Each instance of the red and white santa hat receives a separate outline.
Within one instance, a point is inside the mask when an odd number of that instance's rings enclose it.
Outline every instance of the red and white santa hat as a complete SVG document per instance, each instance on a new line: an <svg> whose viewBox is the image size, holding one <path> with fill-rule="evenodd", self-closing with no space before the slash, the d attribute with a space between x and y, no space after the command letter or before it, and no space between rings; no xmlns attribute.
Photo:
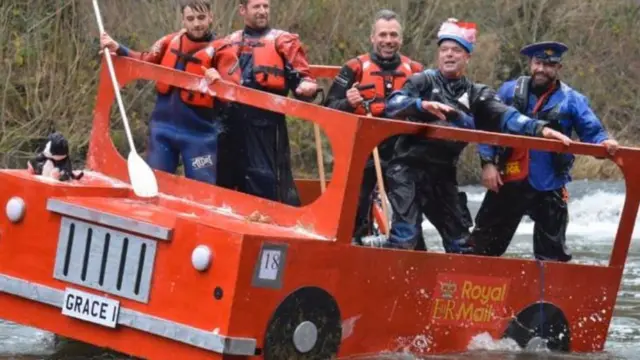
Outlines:
<svg viewBox="0 0 640 360"><path fill-rule="evenodd" d="M450 18L442 24L437 35L438 37L438 45L445 40L452 40L460 44L468 53L472 53L476 42L477 28L475 23L461 22L458 19Z"/></svg>

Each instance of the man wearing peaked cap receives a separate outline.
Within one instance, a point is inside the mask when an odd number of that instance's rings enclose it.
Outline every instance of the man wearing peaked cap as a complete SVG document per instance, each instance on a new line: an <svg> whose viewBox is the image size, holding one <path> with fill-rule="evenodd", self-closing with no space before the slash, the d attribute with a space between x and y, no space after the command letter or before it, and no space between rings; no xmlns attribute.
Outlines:
<svg viewBox="0 0 640 360"><path fill-rule="evenodd" d="M541 42L532 44L525 46L520 50L520 54L521 54L530 58L535 58L547 63L560 63L562 59L563 54L569 49L565 44L558 42L548 41L550 42Z"/></svg>
<svg viewBox="0 0 640 360"><path fill-rule="evenodd" d="M569 138L547 127L546 123L523 116L513 108L507 106L496 96L496 92L488 86L476 83L464 76L476 43L477 29L476 24L449 19L441 25L438 34L438 68L426 70L410 76L401 89L393 92L387 99L384 116L416 122L513 133L554 138L569 142ZM426 138L418 135L401 135L395 144L394 156L389 162L386 175L389 191L388 197L393 209L393 218L389 238L383 246L408 249L420 249L424 247L421 224L423 213L437 229L443 240L443 246L447 252L462 253L467 251L465 244L473 223L467 207L465 194L458 190L456 177L458 159L466 143Z"/></svg>
<svg viewBox="0 0 640 360"><path fill-rule="evenodd" d="M528 214L535 223L533 238L535 257L540 260L570 261L572 257L565 245L568 217L566 184L571 181L570 171L575 157L569 153L553 153L523 148L505 148L480 144L477 149L481 157L483 185L488 189L476 219L476 225L469 240L477 254L500 256L505 252L524 214ZM508 104L512 105L525 115L546 121L552 127L568 136L575 130L581 141L596 144L603 144L610 154L614 154L619 144L610 137L591 108L586 97L559 80L562 58L568 47L560 42L540 42L523 47L519 53L529 58L529 68L531 76L523 76L502 85L497 94Z"/></svg>

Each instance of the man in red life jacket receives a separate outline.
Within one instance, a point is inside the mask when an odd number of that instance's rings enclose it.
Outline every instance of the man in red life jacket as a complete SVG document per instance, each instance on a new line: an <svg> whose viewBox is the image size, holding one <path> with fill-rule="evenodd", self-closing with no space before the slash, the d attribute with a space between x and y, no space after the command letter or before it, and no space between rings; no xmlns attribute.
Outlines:
<svg viewBox="0 0 640 360"><path fill-rule="evenodd" d="M293 177L290 160L290 150L285 115L241 104L234 104L226 125L224 140L225 145L221 145L220 164L223 176L219 180L219 185L264 198L299 207L300 201ZM295 97L309 102L316 96L317 84L311 76L308 61L298 35L269 27L270 0L239 0L239 12L244 20L245 27L227 36L238 55L242 78L242 84L247 87L284 96L292 91Z"/></svg>
<svg viewBox="0 0 640 360"><path fill-rule="evenodd" d="M216 183L217 167L218 136L220 132L220 117L226 105L219 99L203 93L176 88L157 82L156 87L158 93L155 107L151 115L147 161L152 168L175 174L181 154L186 177L211 184ZM212 16L210 6L207 0L181 0L183 30L165 36L156 42L149 52L139 52L131 50L115 41L106 33L101 35L101 48L105 47L120 56L126 56L203 76L210 83L221 77L239 84L239 72L229 74L237 58L231 46L222 39L215 40L211 30Z"/></svg>
<svg viewBox="0 0 640 360"><path fill-rule="evenodd" d="M370 38L372 45L371 51L351 59L344 65L334 80L327 97L326 106L339 110L365 115L366 111L363 105L363 101L374 99L370 106L371 114L376 117L380 117L384 115L386 97L403 86L405 81L413 74L420 72L424 69L423 65L399 53L403 40L402 27L395 12L384 8L375 15ZM362 236L371 234L372 226L370 217L373 191L377 183L373 157L369 157L363 177L354 232L355 241L359 243ZM395 136L384 141L378 146L383 174L386 170L387 163L392 156ZM375 85L375 88L359 91L358 86Z"/></svg>

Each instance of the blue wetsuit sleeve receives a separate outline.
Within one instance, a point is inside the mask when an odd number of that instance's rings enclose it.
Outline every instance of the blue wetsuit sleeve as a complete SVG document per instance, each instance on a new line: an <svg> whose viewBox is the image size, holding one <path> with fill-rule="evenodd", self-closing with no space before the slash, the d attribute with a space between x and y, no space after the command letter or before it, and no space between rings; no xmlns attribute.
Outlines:
<svg viewBox="0 0 640 360"><path fill-rule="evenodd" d="M584 95L574 92L572 98L572 111L575 129L581 141L584 142L598 144L609 138L607 132L604 128L601 122L590 107L588 99Z"/></svg>
<svg viewBox="0 0 640 360"><path fill-rule="evenodd" d="M402 88L393 92L389 96L386 100L385 109L385 117L398 119L417 118L432 118L422 110L422 96L431 85L422 73L418 73L413 75L407 80Z"/></svg>
<svg viewBox="0 0 640 360"><path fill-rule="evenodd" d="M476 128L481 130L516 134L534 136L541 136L542 128L548 123L544 121L533 119L518 112L514 107L506 105L493 89L483 85L478 91L477 97L475 96L471 109L475 122Z"/></svg>
<svg viewBox="0 0 640 360"><path fill-rule="evenodd" d="M119 46L117 50L116 49L116 54L119 56L129 56L130 50L129 48L122 44L119 44Z"/></svg>
<svg viewBox="0 0 640 360"><path fill-rule="evenodd" d="M475 129L475 123L473 117L469 115L462 111L457 110L457 117L451 121L454 124L458 127L468 129Z"/></svg>
<svg viewBox="0 0 640 360"><path fill-rule="evenodd" d="M492 145L479 143L477 146L477 151L480 158L481 159L485 161L494 162L496 154L497 154L497 147Z"/></svg>
<svg viewBox="0 0 640 360"><path fill-rule="evenodd" d="M501 127L503 132L507 133L534 136L540 136L542 129L548 122L533 119L518 112L515 108L509 106L502 116Z"/></svg>

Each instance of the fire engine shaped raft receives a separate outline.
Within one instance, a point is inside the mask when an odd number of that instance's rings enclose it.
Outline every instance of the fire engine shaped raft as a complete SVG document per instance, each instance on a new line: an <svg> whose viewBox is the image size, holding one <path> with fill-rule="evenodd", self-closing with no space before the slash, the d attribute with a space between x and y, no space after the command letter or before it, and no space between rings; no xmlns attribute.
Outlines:
<svg viewBox="0 0 640 360"><path fill-rule="evenodd" d="M473 336L486 332L496 339L510 336L522 346L537 338L546 340L549 349L576 352L601 352L606 339L640 201L640 149L621 148L613 159L626 178L626 198L609 265L602 266L372 248L350 244L359 186L367 157L382 140L394 134L409 133L438 138L567 152L607 158L602 146L575 143L567 148L557 141L417 124L353 115L219 81L209 87L218 97L292 115L318 125L328 137L334 154L333 176L322 194L318 181L298 181L304 206L293 207L156 171L160 195L150 198L137 197L130 186L125 162L111 141L108 122L115 94L106 66L102 64L86 172L81 180L58 182L20 170L0 170L0 203L5 213L0 218L0 318L146 359L164 359L169 354L178 359L328 359L406 350L418 355L465 351ZM140 78L198 91L204 82L201 77L120 56L113 60L120 87ZM331 77L337 68L315 66L315 76Z"/></svg>

